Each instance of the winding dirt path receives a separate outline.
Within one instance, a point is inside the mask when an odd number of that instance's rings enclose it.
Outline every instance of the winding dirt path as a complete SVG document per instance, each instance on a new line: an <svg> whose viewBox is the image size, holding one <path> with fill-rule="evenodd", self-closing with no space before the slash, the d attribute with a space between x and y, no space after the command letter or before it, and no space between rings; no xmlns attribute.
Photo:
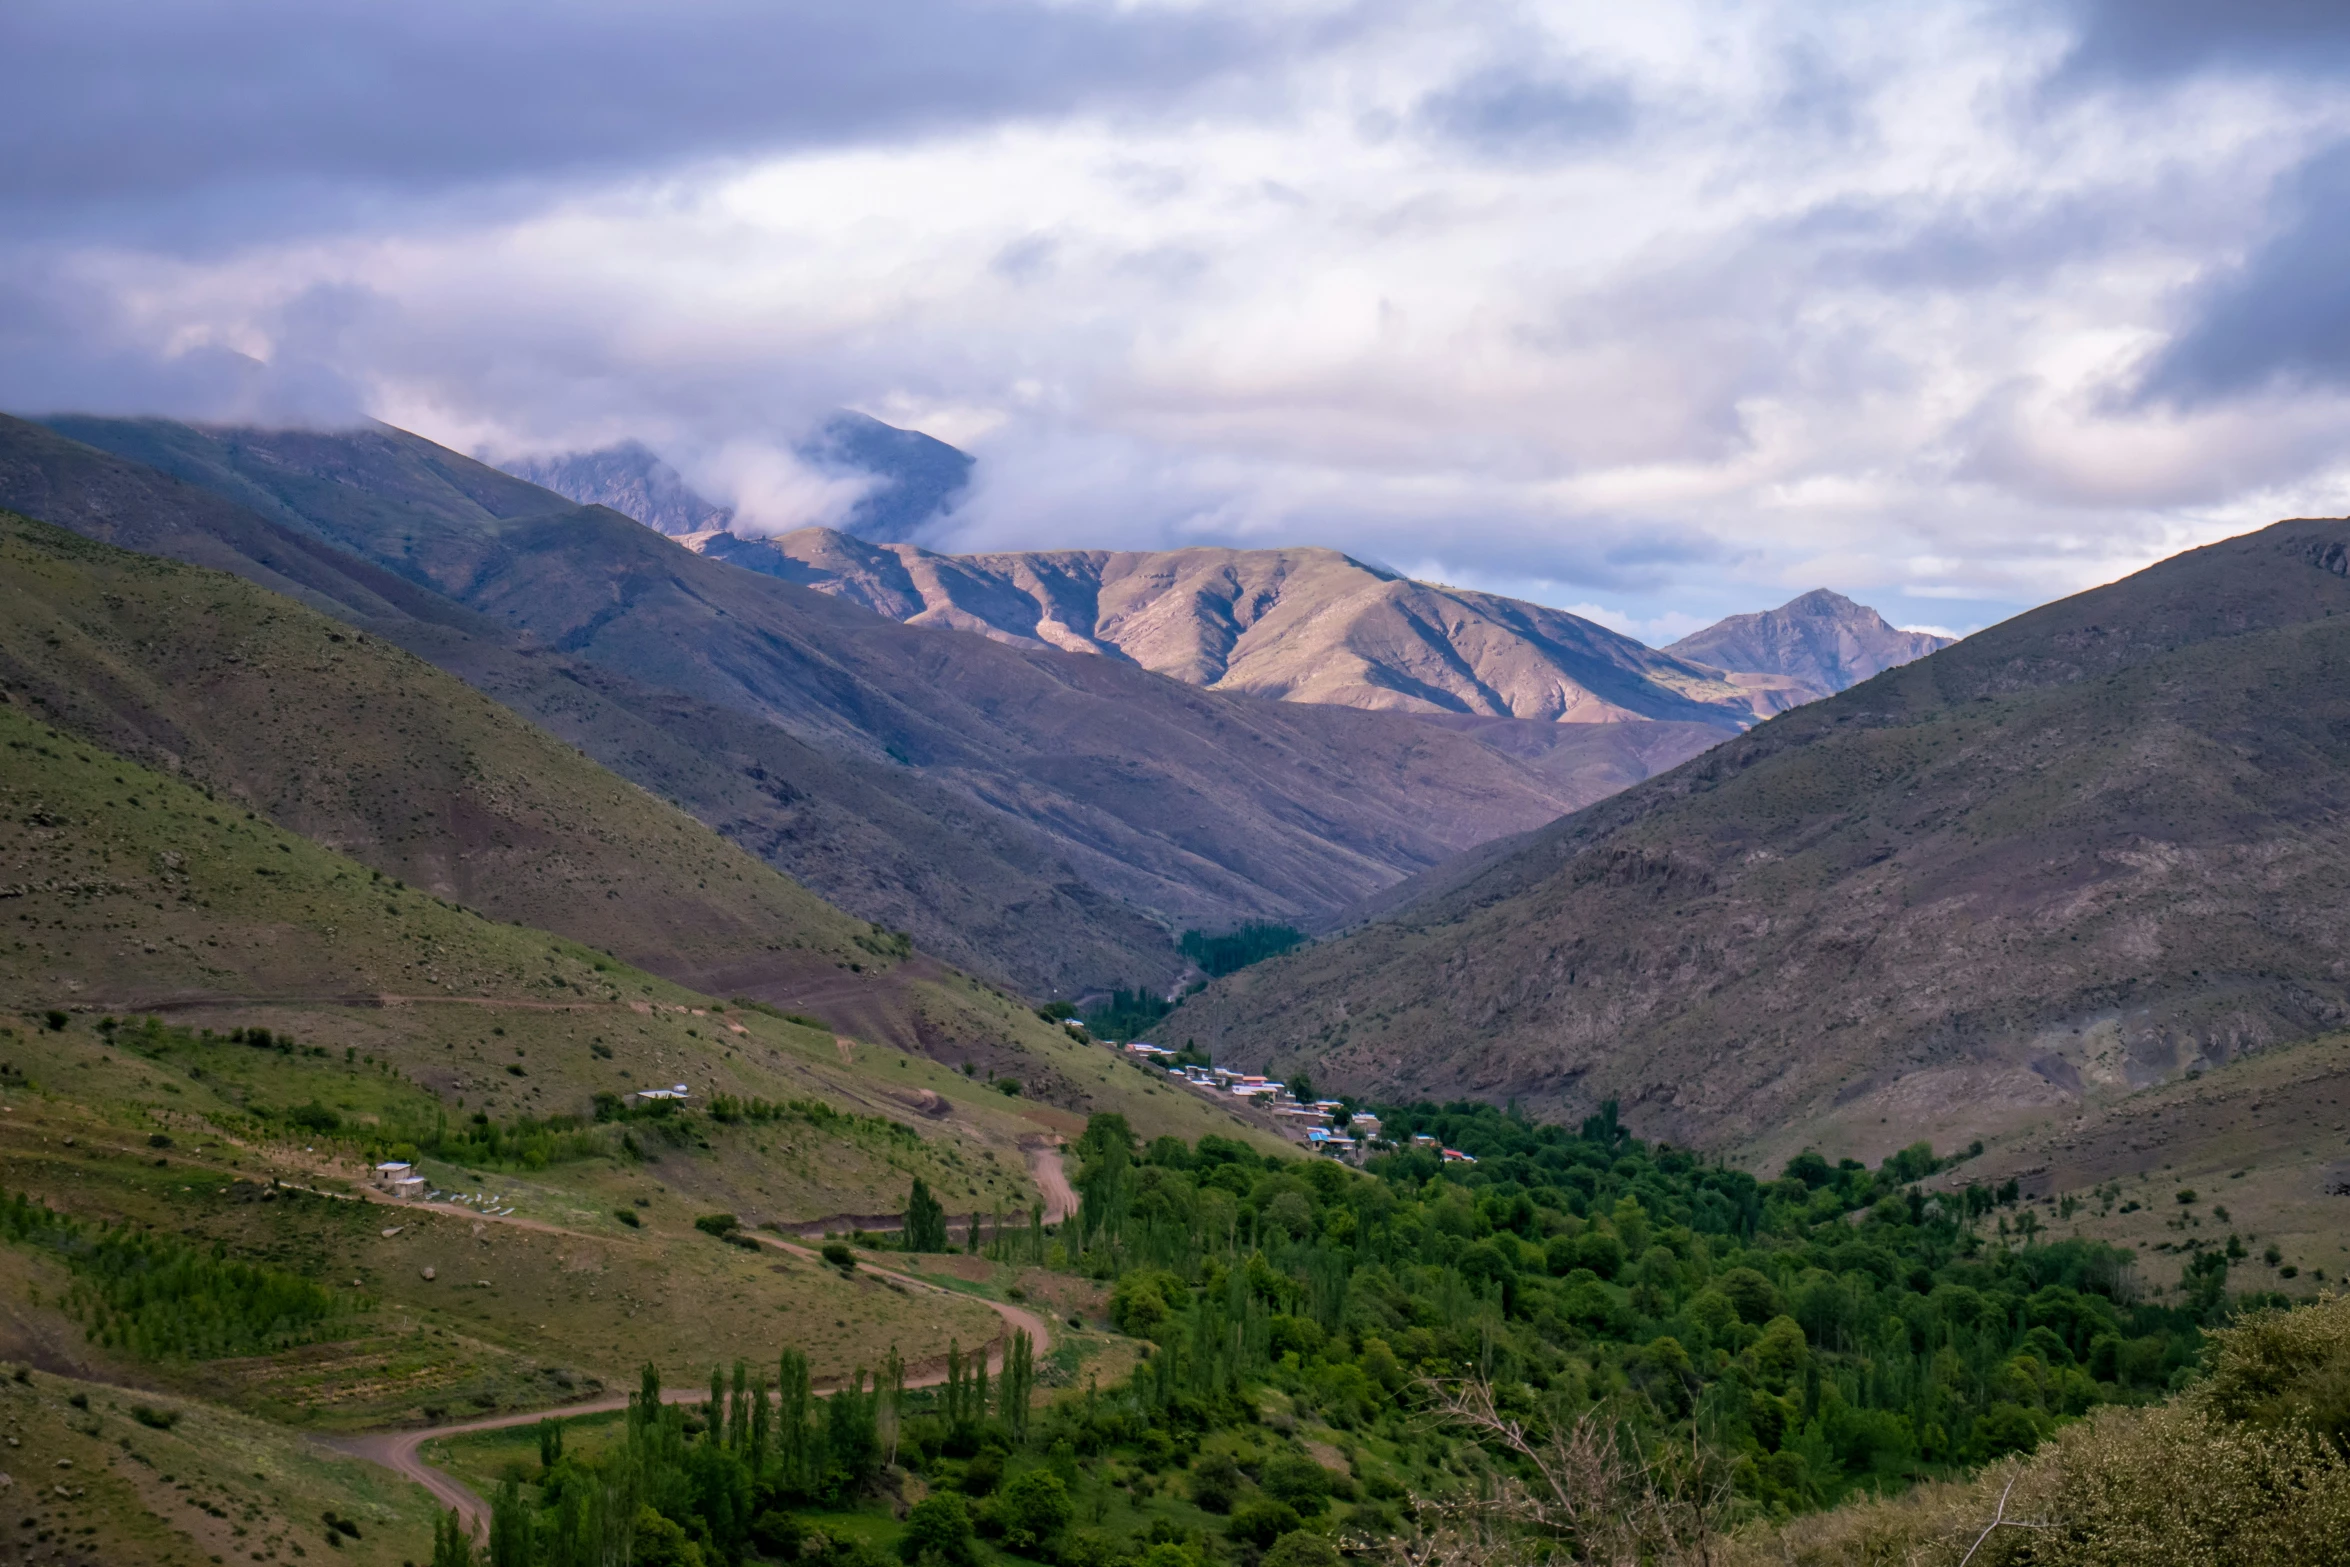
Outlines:
<svg viewBox="0 0 2350 1567"><path fill-rule="evenodd" d="M561 1418L614 1411L627 1407L630 1395L622 1394L582 1403L488 1417L421 1429L318 1439L335 1450L371 1461L423 1486L444 1507L455 1509L477 1535L487 1530L488 1504L454 1477L424 1461L419 1450L427 1442L461 1434L532 1424L550 1415ZM987 1306L1011 1328L1028 1332L1039 1355L1051 1348L1052 1334L1048 1320L1036 1312L948 1289L922 1277L860 1263L862 1269L897 1284ZM807 1248L762 1236L761 1244L810 1261L822 1261L817 1253ZM664 1392L664 1403L692 1403L706 1400L706 1389L678 1388ZM946 1380L943 1370L908 1377L908 1387L934 1386ZM1005 1348L999 1344L989 1349L990 1370L1001 1372ZM837 1390L838 1378L817 1382L816 1391ZM1060 1162L1054 1153L1051 1164L1057 1174Z"/></svg>
<svg viewBox="0 0 2350 1567"><path fill-rule="evenodd" d="M1043 1196L1045 1204L1044 1222L1058 1224L1074 1216L1079 1210L1079 1199L1069 1181L1059 1145L1040 1142L1025 1149L1029 1171Z"/></svg>

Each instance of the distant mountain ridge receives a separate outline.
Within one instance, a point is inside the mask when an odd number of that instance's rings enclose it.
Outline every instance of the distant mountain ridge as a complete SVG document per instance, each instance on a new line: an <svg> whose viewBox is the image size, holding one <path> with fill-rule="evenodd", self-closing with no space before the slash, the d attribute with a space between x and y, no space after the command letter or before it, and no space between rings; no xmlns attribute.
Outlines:
<svg viewBox="0 0 2350 1567"><path fill-rule="evenodd" d="M1894 627L1877 612L1825 588L1806 593L1773 611L1734 615L1667 646L1666 652L1739 675L1779 676L1824 698L1888 669L1914 661L1951 644L1952 638Z"/></svg>
<svg viewBox="0 0 2350 1567"><path fill-rule="evenodd" d="M954 506L968 484L976 460L948 443L850 411L842 411L827 421L796 453L817 467L867 476L872 487L855 502L841 526L862 538L880 541L909 540ZM734 527L736 510L700 495L675 468L640 441L630 440L594 450L537 456L500 463L504 471L582 505L603 505L672 537Z"/></svg>
<svg viewBox="0 0 2350 1567"><path fill-rule="evenodd" d="M1499 596L1416 582L1327 549L1190 548L1153 552L1078 550L949 556L908 544L878 544L815 527L770 539L744 539L716 531L684 541L705 554L817 589L905 623L977 632L998 641L1106 656L1209 689L1373 710L1579 723L1661 720L1710 724L1729 734L1754 719L1754 703L1718 671L1657 651L1581 617Z"/></svg>
<svg viewBox="0 0 2350 1567"><path fill-rule="evenodd" d="M1739 616L1661 651L1569 612L1482 592L1416 581L1331 550L1198 547L1152 552L1061 550L950 556L907 543L876 543L824 527L753 539L712 528L682 538L699 552L834 595L904 623L976 632L999 641L1118 658L1193 685L1289 700L1436 716L1510 718L1565 725L1657 721L1710 724L1727 734L1944 645L1945 639L1895 630L1873 611L1821 589L1766 614Z"/></svg>

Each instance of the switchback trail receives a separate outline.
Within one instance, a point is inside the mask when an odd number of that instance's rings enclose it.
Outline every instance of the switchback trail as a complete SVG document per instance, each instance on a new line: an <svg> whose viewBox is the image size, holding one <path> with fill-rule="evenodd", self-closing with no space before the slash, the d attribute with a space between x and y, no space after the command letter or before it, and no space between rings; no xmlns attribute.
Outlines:
<svg viewBox="0 0 2350 1567"><path fill-rule="evenodd" d="M456 1510L476 1535L486 1531L489 1515L487 1504L460 1481L424 1461L419 1450L425 1442L461 1434L532 1424L548 1416L563 1418L625 1409L630 1396L623 1394L587 1402L489 1417L416 1430L375 1433L319 1439L325 1446L378 1464L421 1485L444 1506ZM1046 1352L1052 1344L1051 1327L1043 1316L1024 1309L950 1290L923 1278L861 1263L860 1267L891 1282L988 1306L1011 1328L1030 1333L1036 1353ZM818 1254L802 1246L758 1236L760 1243L811 1261L821 1261ZM686 1403L706 1400L705 1389L672 1389L664 1395L664 1403ZM908 1378L908 1387L932 1386L944 1382L943 1370ZM989 1350L990 1369L1001 1372L1003 1348ZM1059 1170L1058 1155L1052 1156L1052 1169ZM822 1383L819 1390L837 1383Z"/></svg>

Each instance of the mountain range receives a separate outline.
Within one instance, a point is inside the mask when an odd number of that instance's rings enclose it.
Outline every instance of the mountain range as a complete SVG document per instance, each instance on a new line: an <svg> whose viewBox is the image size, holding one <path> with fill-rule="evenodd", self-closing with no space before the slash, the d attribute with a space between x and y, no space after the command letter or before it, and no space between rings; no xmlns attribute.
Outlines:
<svg viewBox="0 0 2350 1567"><path fill-rule="evenodd" d="M1720 672L1658 651L1579 616L1503 597L1417 582L1330 550L1194 548L1157 552L1065 551L948 557L910 544L876 544L834 529L806 529L775 538L745 539L717 530L684 540L702 553L823 591L905 623L972 632L1006 643L1109 657L1206 689L1376 710L1585 724L1648 720L1711 724L1729 732L1755 719L1755 702Z"/></svg>
<svg viewBox="0 0 2350 1567"><path fill-rule="evenodd" d="M893 620L1127 661L1192 685L1297 701L1416 713L1576 724L1645 720L1741 727L1947 645L1949 637L1898 630L1872 610L1818 589L1772 611L1734 616L1660 651L1570 612L1487 593L1416 581L1331 550L1197 547L1165 551L1057 550L950 556L910 542L913 527L856 513L839 528L811 527L772 536L737 529L734 511L702 498L643 444L508 463L508 470L583 503L609 506L714 558L840 597ZM888 495L938 496L932 515L951 503L973 459L927 437L845 414L826 437L870 472L890 474Z"/></svg>
<svg viewBox="0 0 2350 1567"><path fill-rule="evenodd" d="M2350 522L2290 522L2176 557L2119 582L2038 609L1764 724L1667 773L1528 835L1495 843L1388 892L1376 918L1341 938L1241 971L1181 1008L1161 1031L1249 1067L1311 1067L1317 1082L1364 1094L1515 1099L1535 1111L1569 1115L1613 1099L1646 1135L1784 1154L1813 1141L1870 1154L1922 1135L1958 1141L2058 1115L2350 1023L2350 848L2339 828L2350 803Z"/></svg>
<svg viewBox="0 0 2350 1567"><path fill-rule="evenodd" d="M1493 835L1528 828L1691 754L1723 732L1702 725L1568 726L1500 721L1466 731L1413 718L1202 691L1126 663L898 625L831 597L696 554L606 509L587 507L388 428L339 434L205 430L158 421L0 423L0 503L114 543L229 569L409 648L702 820L859 917L909 932L924 950L1036 996L1173 981L1184 969L1172 934L1263 917L1311 922Z"/></svg>

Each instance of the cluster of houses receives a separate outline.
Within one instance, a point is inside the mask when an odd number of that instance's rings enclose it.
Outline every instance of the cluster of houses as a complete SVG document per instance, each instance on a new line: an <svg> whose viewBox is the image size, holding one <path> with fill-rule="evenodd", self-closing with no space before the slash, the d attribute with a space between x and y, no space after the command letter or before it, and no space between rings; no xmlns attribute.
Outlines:
<svg viewBox="0 0 2350 1567"><path fill-rule="evenodd" d="M1375 1149L1396 1146L1383 1140L1379 1117L1359 1110L1349 1117L1339 1099L1298 1100L1283 1082L1223 1068L1176 1062L1176 1052L1141 1041L1124 1045L1123 1050L1163 1068L1202 1092L1232 1095L1249 1100L1270 1113L1282 1130L1315 1150L1343 1159L1358 1160ZM1410 1145L1435 1149L1446 1162L1475 1163L1471 1155L1440 1146L1434 1137L1414 1135Z"/></svg>

